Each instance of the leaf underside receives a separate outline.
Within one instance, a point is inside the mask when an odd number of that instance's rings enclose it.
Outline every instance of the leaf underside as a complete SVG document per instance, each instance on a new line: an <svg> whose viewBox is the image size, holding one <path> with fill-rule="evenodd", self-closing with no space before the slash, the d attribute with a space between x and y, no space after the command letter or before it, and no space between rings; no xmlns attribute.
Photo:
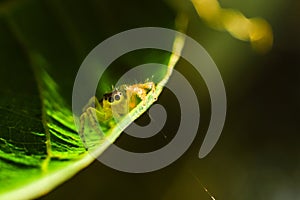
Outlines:
<svg viewBox="0 0 300 200"><path fill-rule="evenodd" d="M26 20L30 21L37 16L44 16L43 20L52 22L45 13L45 5L37 1L26 1L22 6L11 4L0 5L0 36L7 38L0 53L2 64L15 67L1 68L0 73L1 82L0 93L0 179L1 186L0 191L0 199L32 199L47 193L95 160L85 149L75 127L69 101L67 102L64 92L67 87L64 82L73 83L66 77L66 73L52 75L53 69L60 69L54 65L62 65L54 62L49 58L46 53L58 51L57 55L62 61L64 56L70 59L66 49L74 49L65 44L61 44L60 49L50 44L44 49L37 40L45 41L41 38L33 38L32 28L24 28L22 22L26 24ZM156 100L171 75L173 68L178 60L179 52L168 57L168 68L163 78L157 85L154 93L149 92L143 105L139 104L114 127L105 133L106 137L97 144L96 155L100 155L122 132L129 124L145 112ZM70 25L63 31L75 41L75 45L81 45L76 35L71 33L72 26ZM46 25L37 19L38 26L46 32L52 30L54 25L50 23ZM46 1L52 9L57 9L58 2ZM179 50L183 47L183 39L173 45ZM20 74L15 81L10 80L17 73ZM64 14L60 12L59 17L68 20ZM73 65L72 61L65 61L68 66ZM11 59L10 53L14 55L19 59ZM32 10L38 13L26 15ZM54 34L53 39L57 39L58 36ZM110 80L109 75L105 80ZM74 54L80 55L79 51ZM77 72L72 70L73 75Z"/></svg>

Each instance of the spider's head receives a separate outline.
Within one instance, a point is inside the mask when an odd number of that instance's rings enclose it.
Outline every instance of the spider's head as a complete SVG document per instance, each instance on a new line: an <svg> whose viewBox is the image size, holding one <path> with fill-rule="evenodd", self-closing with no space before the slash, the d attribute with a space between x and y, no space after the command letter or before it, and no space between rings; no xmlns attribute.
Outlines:
<svg viewBox="0 0 300 200"><path fill-rule="evenodd" d="M112 91L114 92L104 94L103 99L103 104L105 101L105 105L107 103L109 105L115 105L121 103L124 99L125 98L122 92L121 92L117 90Z"/></svg>

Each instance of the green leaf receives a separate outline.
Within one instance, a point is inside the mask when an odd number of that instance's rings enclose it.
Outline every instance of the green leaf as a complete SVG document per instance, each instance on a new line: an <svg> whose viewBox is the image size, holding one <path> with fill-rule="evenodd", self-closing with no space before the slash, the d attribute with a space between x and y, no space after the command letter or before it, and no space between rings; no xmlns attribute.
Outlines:
<svg viewBox="0 0 300 200"><path fill-rule="evenodd" d="M57 92L58 87L49 76L40 66L46 64L42 58L29 53L32 67L36 70L36 76L39 87L41 103L38 102L39 100L37 95L33 101L32 97L22 96L17 97L12 94L4 94L6 97L1 99L0 113L1 117L1 138L0 165L1 169L0 174L0 181L6 183L1 187L0 194L0 199L26 199L36 197L46 193L61 183L92 162L93 158L84 149L80 139L75 130L71 111ZM38 109L41 104L42 110Z"/></svg>
<svg viewBox="0 0 300 200"><path fill-rule="evenodd" d="M0 69L0 92L1 96L0 103L0 182L6 184L1 184L0 193L0 199L29 199L38 197L48 192L74 175L79 171L90 164L94 159L85 149L74 125L70 104L67 100L69 95L64 88L69 88L65 82L73 84L71 80L64 76L65 71L60 74L53 70L59 68L54 66L62 64L56 62L48 55L54 55L48 52L58 51L57 56L63 60L62 52L68 59L77 57L73 54L81 55L77 52L65 53L64 48L68 50L73 49L66 44L60 44L59 49L56 45L43 46L43 38L36 38L32 37L34 29L24 27L24 23L32 18L23 16L24 6L16 5L12 13L10 4L5 7L1 7L0 32L1 38L6 38L2 45L0 58L2 63L5 67ZM168 70L158 73L163 73L162 79L158 84L154 93L148 93L144 107L139 105L134 109L116 126L108 130L104 142L98 144L96 151L98 156L120 135L124 128L146 111L157 98L171 75L173 68L177 62L179 57L174 54L170 56L163 55L158 59L168 60ZM107 74L104 78L100 87L100 93L104 93L110 85L114 82L115 78L112 74ZM184 43L183 38L176 38L174 46L179 53ZM26 12L31 9L36 11L39 4L34 1L29 1ZM36 27L50 31L52 24L47 24L47 28L43 23ZM66 66L73 65L72 61L65 61ZM68 31L76 41L77 36ZM15 56L19 59L12 59L11 55ZM54 33L53 39L59 38ZM76 45L84 45L78 41ZM132 64L132 58L127 60ZM77 73L73 70L68 73Z"/></svg>

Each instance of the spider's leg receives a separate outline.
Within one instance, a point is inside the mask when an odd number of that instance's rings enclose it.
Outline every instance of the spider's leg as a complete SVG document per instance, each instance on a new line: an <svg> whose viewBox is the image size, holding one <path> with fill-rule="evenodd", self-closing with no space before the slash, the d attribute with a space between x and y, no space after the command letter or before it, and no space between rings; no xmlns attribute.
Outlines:
<svg viewBox="0 0 300 200"><path fill-rule="evenodd" d="M147 82L141 85L143 85L143 88L148 89L150 89L150 92L154 93L154 92L156 88L155 83L153 82ZM157 99L157 97L154 97L155 102Z"/></svg>
<svg viewBox="0 0 300 200"><path fill-rule="evenodd" d="M143 102L146 100L147 92L147 90L150 90L150 92L154 92L155 88L155 86L154 82L145 82L147 83L137 84L135 85L133 89L131 89L131 93L133 93L137 95Z"/></svg>
<svg viewBox="0 0 300 200"><path fill-rule="evenodd" d="M136 102L134 94L133 96L134 93L131 88L132 87L128 87L126 90L126 96L127 98L126 103L127 101L127 106L129 109L133 109L136 105Z"/></svg>
<svg viewBox="0 0 300 200"><path fill-rule="evenodd" d="M92 107L89 107L87 110L87 114L89 122L92 127L92 129L98 133L98 134L103 135L103 134L99 127L97 115L98 116L102 114L96 109Z"/></svg>
<svg viewBox="0 0 300 200"><path fill-rule="evenodd" d="M152 93L153 91L154 93L155 87L155 83L153 82L147 82L143 84L140 85L144 85L142 87L146 89L150 89Z"/></svg>
<svg viewBox="0 0 300 200"><path fill-rule="evenodd" d="M100 128L98 122L98 120L105 119L106 115L100 112L96 109L94 107L90 107L86 109L86 110L80 117L80 127L79 134L81 138L83 143L86 150L88 150L88 148L85 135L84 134L85 128L85 124L86 120L93 130L100 135L103 136L103 133Z"/></svg>
<svg viewBox="0 0 300 200"><path fill-rule="evenodd" d="M113 105L112 107L112 111L111 115L113 116L110 116L116 120L120 119L121 115L118 110L118 108L115 108L115 110ZM126 111L125 113L127 113Z"/></svg>
<svg viewBox="0 0 300 200"><path fill-rule="evenodd" d="M84 106L83 111L84 113L88 108L93 107L97 108L101 105L100 104L98 100L94 95L93 97L91 97L86 105Z"/></svg>
<svg viewBox="0 0 300 200"><path fill-rule="evenodd" d="M80 117L80 125L79 134L81 138L83 143L86 150L88 150L88 149L84 133L85 129L85 125L86 119L89 119L89 112L87 112L88 109L92 107L94 107L98 108L100 105L98 99L94 96L90 98L88 102L84 107L82 111L84 111L83 112Z"/></svg>
<svg viewBox="0 0 300 200"><path fill-rule="evenodd" d="M82 140L84 146L87 151L88 149L85 138L84 133L84 127L87 116L87 114L85 111L80 117L80 124L79 135Z"/></svg>

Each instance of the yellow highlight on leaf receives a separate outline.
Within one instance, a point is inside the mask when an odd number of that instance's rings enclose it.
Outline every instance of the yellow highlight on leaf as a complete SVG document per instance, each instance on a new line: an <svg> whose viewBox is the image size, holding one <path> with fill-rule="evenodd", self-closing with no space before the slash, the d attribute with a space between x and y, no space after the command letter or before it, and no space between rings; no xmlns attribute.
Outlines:
<svg viewBox="0 0 300 200"><path fill-rule="evenodd" d="M265 53L270 50L273 44L273 36L272 29L268 22L261 18L246 18L241 12L231 9L225 9L221 8L217 0L191 0L199 16L203 19L212 27L219 30L225 30L229 32L232 36L240 40L246 41L250 41L253 48L258 52Z"/></svg>

